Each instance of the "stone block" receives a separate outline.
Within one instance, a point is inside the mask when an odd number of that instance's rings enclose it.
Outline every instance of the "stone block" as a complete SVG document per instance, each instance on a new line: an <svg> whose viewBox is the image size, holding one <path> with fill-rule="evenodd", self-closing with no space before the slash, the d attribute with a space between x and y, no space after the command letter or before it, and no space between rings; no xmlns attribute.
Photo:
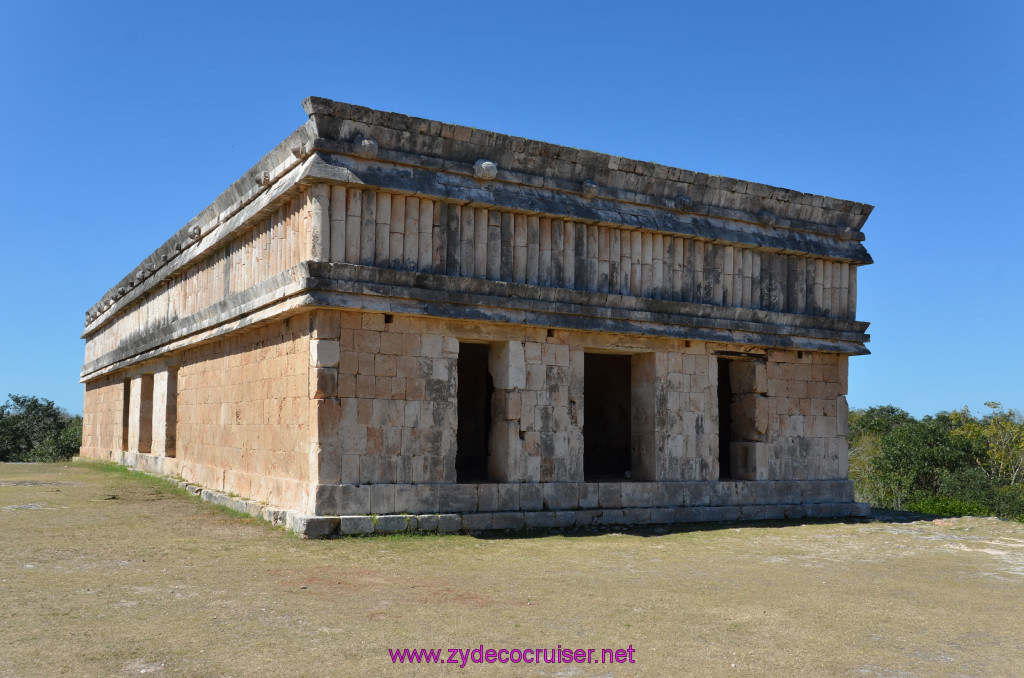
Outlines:
<svg viewBox="0 0 1024 678"><path fill-rule="evenodd" d="M623 509L603 509L594 513L593 523L600 525L619 525L626 524L627 522Z"/></svg>
<svg viewBox="0 0 1024 678"><path fill-rule="evenodd" d="M332 494L335 503L330 512L345 515L354 515L370 513L370 486L366 485L344 484L337 486L337 491Z"/></svg>
<svg viewBox="0 0 1024 678"><path fill-rule="evenodd" d="M289 512L286 525L287 529L305 538L326 538L337 533L340 521L338 517L314 516L303 515Z"/></svg>
<svg viewBox="0 0 1024 678"><path fill-rule="evenodd" d="M707 512L707 507L679 507L675 509L675 523L689 523L704 522Z"/></svg>
<svg viewBox="0 0 1024 678"><path fill-rule="evenodd" d="M846 480L837 480L829 482L829 495L832 501L841 502L853 502L855 497L854 490L854 485L852 481Z"/></svg>
<svg viewBox="0 0 1024 678"><path fill-rule="evenodd" d="M579 483L579 504L580 508L587 509L596 508L600 507L599 494L600 483Z"/></svg>
<svg viewBox="0 0 1024 678"><path fill-rule="evenodd" d="M771 483L772 487L772 494L773 502L784 505L799 504L801 500L800 481L775 481Z"/></svg>
<svg viewBox="0 0 1024 678"><path fill-rule="evenodd" d="M622 505L622 483L612 482L614 483L599 483L599 506L602 508L620 508Z"/></svg>
<svg viewBox="0 0 1024 678"><path fill-rule="evenodd" d="M340 516L339 533L343 535L361 535L373 533L375 528L374 524L374 520L372 516Z"/></svg>
<svg viewBox="0 0 1024 678"><path fill-rule="evenodd" d="M340 345L338 341L332 340L310 340L310 363L312 367L322 368L331 367L336 367L340 360Z"/></svg>
<svg viewBox="0 0 1024 678"><path fill-rule="evenodd" d="M520 510L519 499L520 483L503 483L498 485L498 502L501 510L508 511L515 511Z"/></svg>
<svg viewBox="0 0 1024 678"><path fill-rule="evenodd" d="M713 506L726 506L736 504L736 483L729 481L720 481L708 484L708 492L709 498L708 505Z"/></svg>
<svg viewBox="0 0 1024 678"><path fill-rule="evenodd" d="M570 510L578 508L579 504L579 493L577 483L545 483L542 490L543 494L544 508L550 510L568 509Z"/></svg>
<svg viewBox="0 0 1024 678"><path fill-rule="evenodd" d="M457 532L461 529L462 521L461 516L456 514L438 514L437 532L442 533L453 533Z"/></svg>
<svg viewBox="0 0 1024 678"><path fill-rule="evenodd" d="M563 527L570 527L576 524L576 512L572 511L555 511L554 514L555 526L560 528Z"/></svg>
<svg viewBox="0 0 1024 678"><path fill-rule="evenodd" d="M499 499L498 484L488 483L481 483L477 485L478 496L477 503L477 510L487 512L506 510L502 507Z"/></svg>
<svg viewBox="0 0 1024 678"><path fill-rule="evenodd" d="M521 530L525 525L524 513L518 512L512 512L505 511L501 512L496 512L492 514L492 528L496 530Z"/></svg>
<svg viewBox="0 0 1024 678"><path fill-rule="evenodd" d="M645 525L651 522L652 509L648 508L622 508L623 520L625 524L634 525Z"/></svg>
<svg viewBox="0 0 1024 678"><path fill-rule="evenodd" d="M394 512L399 513L409 513L407 514L419 513L430 509L420 505L420 488L431 487L427 485L397 484L394 487L395 492L394 499Z"/></svg>
<svg viewBox="0 0 1024 678"><path fill-rule="evenodd" d="M544 511L529 511L524 513L524 525L528 528L552 528L556 525L554 512Z"/></svg>
<svg viewBox="0 0 1024 678"><path fill-rule="evenodd" d="M786 519L801 519L806 517L806 509L803 505L799 505L786 506L784 510L784 515Z"/></svg>
<svg viewBox="0 0 1024 678"><path fill-rule="evenodd" d="M764 520L766 515L765 507L762 505L745 505L739 507L739 520L744 521L751 521Z"/></svg>
<svg viewBox="0 0 1024 678"><path fill-rule="evenodd" d="M469 513L477 511L478 500L477 485L473 484L452 484L438 484L438 493L439 511L443 513Z"/></svg>
<svg viewBox="0 0 1024 678"><path fill-rule="evenodd" d="M734 522L739 519L740 511L739 507L735 506L711 506L706 508L705 520L709 522Z"/></svg>
<svg viewBox="0 0 1024 678"><path fill-rule="evenodd" d="M653 524L667 524L674 523L675 521L676 508L670 507L661 507L659 508L652 508L650 522Z"/></svg>
<svg viewBox="0 0 1024 678"><path fill-rule="evenodd" d="M473 532L489 530L493 528L493 514L489 513L466 513L461 516L461 530L465 532Z"/></svg>
<svg viewBox="0 0 1024 678"><path fill-rule="evenodd" d="M800 503L806 505L830 500L829 494L831 489L828 481L800 481Z"/></svg>
<svg viewBox="0 0 1024 678"><path fill-rule="evenodd" d="M431 483L414 485L415 501L416 511L410 510L407 512L437 512L439 509L439 485Z"/></svg>
<svg viewBox="0 0 1024 678"><path fill-rule="evenodd" d="M416 516L417 522L417 530L425 532L434 532L438 531L439 518L438 514L422 514Z"/></svg>
<svg viewBox="0 0 1024 678"><path fill-rule="evenodd" d="M542 490L541 484L533 483L521 483L519 489L519 506L522 511L540 511L544 506Z"/></svg>
<svg viewBox="0 0 1024 678"><path fill-rule="evenodd" d="M370 493L370 503L369 512L375 514L390 514L396 511L395 504L396 490L396 486L392 484L373 484L369 485Z"/></svg>
<svg viewBox="0 0 1024 678"><path fill-rule="evenodd" d="M492 344L489 354L489 371L493 379L494 388L504 390L524 389L526 385L526 362L523 344L519 341L506 341Z"/></svg>
<svg viewBox="0 0 1024 678"><path fill-rule="evenodd" d="M405 515L377 515L375 521L375 533L388 534L403 532L409 529L409 516Z"/></svg>
<svg viewBox="0 0 1024 678"><path fill-rule="evenodd" d="M622 507L650 507L656 504L654 500L654 491L656 487L653 483L643 482L628 482L626 483L621 483L622 501Z"/></svg>
<svg viewBox="0 0 1024 678"><path fill-rule="evenodd" d="M570 514L573 520L572 524L576 527L587 527L596 524L604 512L603 510L586 509L588 510L580 510L565 512ZM556 523L558 518L556 514Z"/></svg>

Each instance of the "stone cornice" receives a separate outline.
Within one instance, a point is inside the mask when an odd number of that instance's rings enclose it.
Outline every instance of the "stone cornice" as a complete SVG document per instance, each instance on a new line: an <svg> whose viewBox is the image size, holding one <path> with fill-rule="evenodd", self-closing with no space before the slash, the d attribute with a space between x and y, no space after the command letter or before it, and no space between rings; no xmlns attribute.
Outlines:
<svg viewBox="0 0 1024 678"><path fill-rule="evenodd" d="M847 261L856 264L870 263L860 229L872 208L867 205L709 175L316 98L308 98L302 103L311 120L291 134L200 213L126 276L86 313L85 338L93 335L136 299L246 225L293 191L299 183L321 180L352 185L366 184L398 191L574 218L590 222L604 222Z"/></svg>
<svg viewBox="0 0 1024 678"><path fill-rule="evenodd" d="M494 178L505 178L520 183L525 176L532 185L574 190L586 195L612 195L616 192L649 196L660 201L670 201L683 212L705 213L716 207L759 216L762 223L795 222L803 227L828 226L859 231L873 207L865 204L692 171L456 125L309 96L303 104L319 138L344 142L358 155L383 157L389 151L418 157L416 164L426 165L432 161L437 169L458 169L445 163L476 166L478 162L493 162ZM845 237L860 239L859 234L846 232Z"/></svg>

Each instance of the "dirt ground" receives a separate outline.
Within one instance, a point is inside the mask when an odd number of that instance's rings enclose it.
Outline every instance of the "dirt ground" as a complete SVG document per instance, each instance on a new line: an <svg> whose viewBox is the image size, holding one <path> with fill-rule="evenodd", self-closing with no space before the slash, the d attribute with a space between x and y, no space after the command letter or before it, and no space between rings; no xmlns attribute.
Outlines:
<svg viewBox="0 0 1024 678"><path fill-rule="evenodd" d="M628 532L468 536L405 536L304 541L276 528L211 507L158 480L94 463L0 465L0 676L375 676L380 675L637 676L851 675L856 676L1009 676L1024 675L1024 525L987 519L722 525ZM634 664L480 663L429 665L393 665L388 649L435 648L480 648L549 648L634 648Z"/></svg>

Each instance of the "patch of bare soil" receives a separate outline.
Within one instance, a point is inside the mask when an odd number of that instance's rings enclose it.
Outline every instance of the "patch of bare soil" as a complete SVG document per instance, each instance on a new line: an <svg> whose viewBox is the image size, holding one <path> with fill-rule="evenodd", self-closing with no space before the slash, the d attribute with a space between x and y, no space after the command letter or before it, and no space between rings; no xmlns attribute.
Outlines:
<svg viewBox="0 0 1024 678"><path fill-rule="evenodd" d="M154 480L82 463L51 465L0 465L0 678L43 676L360 676L364 675L703 676L787 675L896 676L1013 676L1024 666L1024 525L980 518L919 519L894 515L875 522L791 523L695 526L632 532L467 536L411 536L305 541L257 521L227 514ZM634 664L393 664L388 649L431 648L475 648L634 648Z"/></svg>

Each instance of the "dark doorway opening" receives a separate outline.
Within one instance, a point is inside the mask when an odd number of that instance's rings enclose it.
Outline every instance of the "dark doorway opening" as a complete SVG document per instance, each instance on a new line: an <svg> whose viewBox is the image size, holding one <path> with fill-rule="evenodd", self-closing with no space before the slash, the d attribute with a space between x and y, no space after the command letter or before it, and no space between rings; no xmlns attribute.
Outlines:
<svg viewBox="0 0 1024 678"><path fill-rule="evenodd" d="M730 360L725 358L718 358L718 401L719 423L719 445L718 456L720 480L727 480L732 478L730 453L732 438L731 432L732 426L732 385L730 375Z"/></svg>
<svg viewBox="0 0 1024 678"><path fill-rule="evenodd" d="M631 471L631 355L584 354L584 480L588 482L601 481L623 481L628 479Z"/></svg>
<svg viewBox="0 0 1024 678"><path fill-rule="evenodd" d="M479 482L488 480L488 451L491 423L491 401L494 389L493 381L488 368L490 347L485 344L474 344L460 343L457 365L458 387L458 416L456 474L457 482Z"/></svg>
<svg viewBox="0 0 1024 678"><path fill-rule="evenodd" d="M130 404L131 379L124 379L123 384L122 413L122 451L129 451L129 445Z"/></svg>
<svg viewBox="0 0 1024 678"><path fill-rule="evenodd" d="M154 374L143 374L140 378L140 402L139 425L139 443L138 453L150 453L152 449L153 407Z"/></svg>

